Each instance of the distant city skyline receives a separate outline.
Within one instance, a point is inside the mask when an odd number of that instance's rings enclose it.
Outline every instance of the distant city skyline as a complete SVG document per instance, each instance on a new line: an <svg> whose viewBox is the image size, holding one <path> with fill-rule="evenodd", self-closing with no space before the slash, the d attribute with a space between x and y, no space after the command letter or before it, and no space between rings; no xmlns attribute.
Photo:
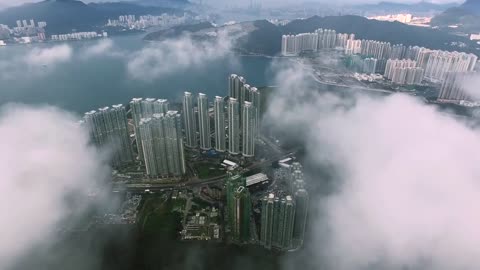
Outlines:
<svg viewBox="0 0 480 270"><path fill-rule="evenodd" d="M221 7L234 5L235 6L249 6L252 1L250 0L230 1L216 0L203 0L203 3L209 4L220 5ZM411 3L427 2L437 4L441 4L456 3L460 4L466 1L462 0L424 0L426 1L418 0L390 0L386 2L402 3L406 4ZM0 0L0 9L16 6L28 3L42 2L41 1L27 0ZM290 0L255 0L263 6L275 6L287 4L299 4L298 1ZM340 0L335 2L333 5L354 4L373 4L382 2L386 1L378 0ZM85 3L100 2L136 2L141 0L79 0ZM300 3L315 3L315 2L332 5L332 1L322 0L307 0ZM190 2L199 2L194 0L190 0Z"/></svg>

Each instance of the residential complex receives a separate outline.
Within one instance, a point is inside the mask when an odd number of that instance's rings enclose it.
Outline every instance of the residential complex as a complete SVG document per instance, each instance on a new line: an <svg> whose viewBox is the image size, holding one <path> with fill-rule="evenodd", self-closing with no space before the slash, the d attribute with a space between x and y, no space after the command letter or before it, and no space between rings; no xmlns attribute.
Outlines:
<svg viewBox="0 0 480 270"><path fill-rule="evenodd" d="M85 113L83 122L90 133L92 140L97 146L113 148L112 163L116 168L122 165L133 161L133 154L128 131L127 117L125 107L122 105L113 105L111 108L107 107L101 108L96 111L92 111Z"/></svg>
<svg viewBox="0 0 480 270"><path fill-rule="evenodd" d="M178 177L184 175L186 170L183 142L183 138L181 130L181 115L176 111L169 111L164 114L155 114L150 118L143 118L140 123L141 144L143 150L146 169L146 174L150 177L156 178L173 176Z"/></svg>
<svg viewBox="0 0 480 270"><path fill-rule="evenodd" d="M448 72L440 90L438 98L438 102L450 102L471 101L475 102L480 100L478 96L473 96L472 93L468 93L465 88L466 81L470 78L475 74L471 72Z"/></svg>
<svg viewBox="0 0 480 270"><path fill-rule="evenodd" d="M162 99L146 98L147 99L139 98L135 98L130 102L130 106L132 114L133 124L135 128L135 132L134 132L137 144L138 159L143 160L143 148L141 142L142 141L141 137L140 128L141 120L145 118L151 118L155 114L165 114L169 109L169 103L166 99Z"/></svg>
<svg viewBox="0 0 480 270"><path fill-rule="evenodd" d="M312 33L303 33L295 35L283 35L282 40L282 56L295 56L307 51L316 52L326 49L332 49L343 50L350 66L355 63L359 70L368 76L376 73L383 74L384 78L397 85L419 85L423 84L442 85L442 89L438 100L457 100L468 96L464 94L457 94L462 88L452 86L460 83L454 83L464 77L458 74L473 72L479 58L473 54L435 50L417 46L408 46L373 40L356 40L354 34L338 34L333 30L318 29ZM363 78L360 73L356 78ZM407 15L404 20L410 20ZM461 77L456 79L452 77Z"/></svg>

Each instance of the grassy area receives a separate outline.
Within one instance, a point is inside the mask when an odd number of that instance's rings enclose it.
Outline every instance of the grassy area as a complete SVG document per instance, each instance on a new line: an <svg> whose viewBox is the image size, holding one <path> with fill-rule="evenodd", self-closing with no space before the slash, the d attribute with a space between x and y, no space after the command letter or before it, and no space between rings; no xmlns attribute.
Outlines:
<svg viewBox="0 0 480 270"><path fill-rule="evenodd" d="M139 224L141 226L141 230L144 236L155 238L157 237L174 239L178 236L178 232L181 228L181 214L177 212L172 211L173 203L170 199L166 201L162 198L158 197L147 198L143 207Z"/></svg>
<svg viewBox="0 0 480 270"><path fill-rule="evenodd" d="M175 211L180 211L184 210L186 206L186 202L187 200L183 198L179 198L172 200L172 210Z"/></svg>
<svg viewBox="0 0 480 270"><path fill-rule="evenodd" d="M202 163L194 165L194 167L197 172L200 179L206 179L218 176L224 175L226 171L222 170L219 170L218 166L208 163Z"/></svg>

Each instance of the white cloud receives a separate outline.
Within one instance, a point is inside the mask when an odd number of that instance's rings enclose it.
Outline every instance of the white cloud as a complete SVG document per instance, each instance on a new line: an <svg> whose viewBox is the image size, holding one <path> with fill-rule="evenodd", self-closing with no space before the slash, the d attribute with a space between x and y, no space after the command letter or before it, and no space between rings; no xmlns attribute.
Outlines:
<svg viewBox="0 0 480 270"><path fill-rule="evenodd" d="M33 246L39 244L47 244L48 239L59 230L58 223L73 213L78 213L88 204L83 201L73 206L66 203L66 197L72 193L85 196L89 190L108 175L109 171L98 151L90 145L87 132L82 128L78 126L74 117L68 113L51 107L28 107L21 105L7 105L0 109L0 138L2 142L0 162L0 170L2 174L0 185L1 194L0 201L0 240L0 269L6 269Z"/></svg>
<svg viewBox="0 0 480 270"><path fill-rule="evenodd" d="M55 69L59 65L67 62L71 60L73 56L73 49L68 45L64 44L50 47L37 47L29 48L23 57L15 57L15 55L8 55L2 60L0 60L0 80L18 80L19 78L24 79L25 74L28 74L30 78L47 74Z"/></svg>
<svg viewBox="0 0 480 270"><path fill-rule="evenodd" d="M480 75L476 73L466 77L466 79L462 84L462 89L469 95L476 100L480 100Z"/></svg>
<svg viewBox="0 0 480 270"><path fill-rule="evenodd" d="M231 38L226 32L219 32L217 37L212 41L195 41L190 35L185 35L177 39L170 39L160 42L154 43L133 54L128 61L127 68L130 76L135 79L150 81L157 78L191 68L200 67L207 65L212 61L224 58L229 55L231 48Z"/></svg>
<svg viewBox="0 0 480 270"><path fill-rule="evenodd" d="M34 48L25 56L24 60L27 64L35 66L44 65L50 65L65 62L71 59L73 53L73 49L67 44L63 44L47 48Z"/></svg>
<svg viewBox="0 0 480 270"><path fill-rule="evenodd" d="M311 202L320 212L320 216L312 215L310 220L314 233L311 259L317 265L327 265L326 269L350 270L355 269L478 269L480 265L480 250L477 245L480 240L480 215L477 208L480 203L480 132L466 123L460 122L409 96L398 94L382 97L372 97L360 94L343 97L331 94L322 94L308 85L309 74L297 67L283 69L278 73L277 84L283 86L276 91L266 120L281 130L288 132L294 130L296 134L289 134L307 145L308 157L315 167L334 167L337 185L329 196L321 199L313 193ZM309 182L312 186L321 185L325 179L313 179ZM305 262L297 262L297 266Z"/></svg>
<svg viewBox="0 0 480 270"><path fill-rule="evenodd" d="M101 40L92 45L87 47L82 53L82 56L86 57L87 59L90 58L100 56L121 57L125 56L127 54L120 51L120 50L116 48L114 43L113 40L109 39L101 39Z"/></svg>

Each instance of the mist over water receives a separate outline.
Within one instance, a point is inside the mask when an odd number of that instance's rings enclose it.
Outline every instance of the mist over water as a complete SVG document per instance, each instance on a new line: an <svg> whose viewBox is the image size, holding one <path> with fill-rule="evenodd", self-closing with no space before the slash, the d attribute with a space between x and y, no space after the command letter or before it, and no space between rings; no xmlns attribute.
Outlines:
<svg viewBox="0 0 480 270"><path fill-rule="evenodd" d="M204 66L192 65L184 66L173 73L166 73L151 80L142 80L129 76L128 61L144 49L156 45L142 41L142 35L131 35L111 38L109 42L101 41L84 41L66 43L73 49L68 61L58 61L51 64L41 60L38 65L31 69L27 69L21 62L12 60L16 58L23 58L35 48L48 48L61 45L55 43L31 46L12 46L0 48L0 68L2 74L9 73L9 77L0 75L0 105L10 102L21 102L31 104L50 104L81 114L86 111L109 105L129 102L132 97L152 97L165 98L175 101L181 101L181 94L188 89L194 93L203 91L210 97L217 95L227 95L227 76L231 73L238 73L243 75L254 85L263 86L268 84L269 74L264 74L272 59L258 57L237 57L234 66L230 56L216 57L212 60L206 61ZM168 68L169 64L165 62L160 62L155 64Z"/></svg>

